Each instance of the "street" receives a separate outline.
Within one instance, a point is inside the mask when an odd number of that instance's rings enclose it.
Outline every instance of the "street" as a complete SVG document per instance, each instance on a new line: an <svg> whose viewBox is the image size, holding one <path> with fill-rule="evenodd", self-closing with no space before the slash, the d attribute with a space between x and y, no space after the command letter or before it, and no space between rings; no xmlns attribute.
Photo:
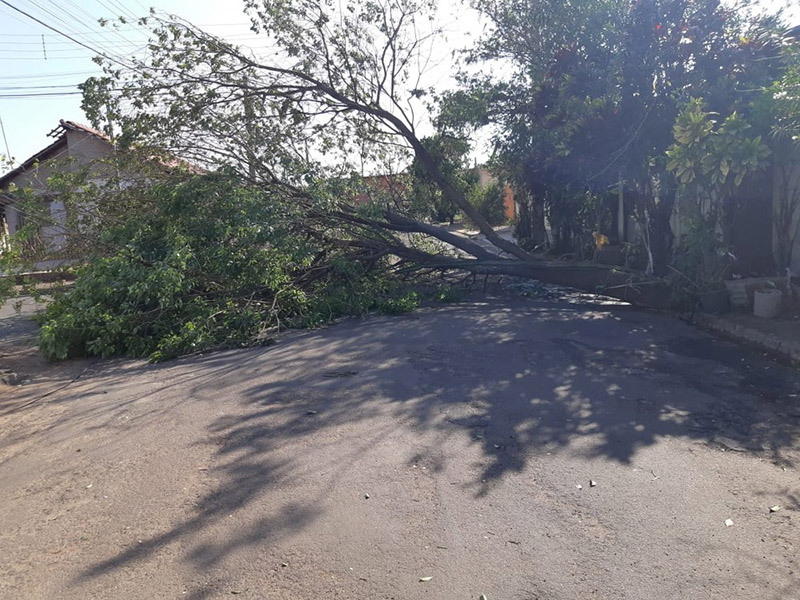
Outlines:
<svg viewBox="0 0 800 600"><path fill-rule="evenodd" d="M480 297L461 304L425 308L406 316L351 319L324 329L288 333L274 346L228 351L153 365L123 359L85 362L61 379L0 389L0 595L10 599L162 598L379 599L493 600L660 599L781 600L800 597L800 373L732 343L713 338L672 317L616 304L585 304L578 301Z"/></svg>

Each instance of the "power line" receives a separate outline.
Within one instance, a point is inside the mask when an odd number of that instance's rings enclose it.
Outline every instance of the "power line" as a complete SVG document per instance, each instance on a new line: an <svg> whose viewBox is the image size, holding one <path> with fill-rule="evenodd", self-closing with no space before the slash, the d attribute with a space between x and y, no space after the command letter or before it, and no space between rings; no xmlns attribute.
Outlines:
<svg viewBox="0 0 800 600"><path fill-rule="evenodd" d="M89 50L95 54L104 56L107 59L128 68L132 68L128 64L104 53L99 51L94 48L48 24L27 12L12 5L6 0L0 0L1 3L16 11L52 31L72 41L82 47Z"/></svg>
<svg viewBox="0 0 800 600"><path fill-rule="evenodd" d="M81 90L72 92L56 92L34 93L12 94L0 94L0 99L4 99L8 100L13 99L20 99L52 97L73 96L82 94Z"/></svg>
<svg viewBox="0 0 800 600"><path fill-rule="evenodd" d="M24 55L33 54L42 54L42 44L40 41L38 49L16 49L0 47L0 53L11 53ZM48 55L53 54L61 54L71 52L75 52L75 47L57 48L51 48L49 44L47 46L47 51ZM142 45L131 42L129 47L142 47ZM122 46L119 43L118 46Z"/></svg>
<svg viewBox="0 0 800 600"><path fill-rule="evenodd" d="M55 10L59 11L64 17L43 6L36 0L26 0L31 4L63 23L66 27L73 30L66 30L71 34L75 29L72 23L77 23L78 28L84 28L91 27L90 23L86 22L84 18L78 16L75 12L71 12L64 7L61 3L57 3L52 0L50 2ZM108 46L110 45L115 48L122 42L126 44L131 42L124 36L114 29L110 28L101 32L102 39L93 40L95 45L104 44L99 46L103 50L108 52ZM95 17L75 4L72 0L66 0L79 12L83 13L91 21L95 20ZM73 33L76 37L81 34Z"/></svg>
<svg viewBox="0 0 800 600"><path fill-rule="evenodd" d="M0 92L20 90L28 90L51 89L75 88L77 84L64 84L60 85L53 85L31 86L0 86Z"/></svg>
<svg viewBox="0 0 800 600"><path fill-rule="evenodd" d="M70 89L70 88L74 89L79 84L68 83L61 85L40 85L4 86L0 85L0 92L12 92L20 90L55 90L67 88Z"/></svg>
<svg viewBox="0 0 800 600"><path fill-rule="evenodd" d="M43 80L62 79L68 77L88 75L96 74L95 70L91 71L76 71L68 72L46 73L32 74L10 75L0 75L0 82L4 81L9 82L43 79Z"/></svg>
<svg viewBox="0 0 800 600"><path fill-rule="evenodd" d="M131 18L134 20L138 20L138 17L130 10L125 6L121 4L115 0L108 0L111 4L123 13L119 16L126 16ZM111 10L111 12L114 12L104 0L97 0L100 4L106 8Z"/></svg>
<svg viewBox="0 0 800 600"><path fill-rule="evenodd" d="M200 28L232 27L249 26L249 23L212 23L210 24L197 24L196 26ZM33 37L37 38L41 35L38 33L3 33L3 37ZM104 31L92 30L85 31L76 31L75 34L80 35L104 35ZM137 27L119 27L116 31L124 32L139 31L143 31L145 28ZM249 33L232 34L233 37L241 36L252 37L261 37L251 32ZM232 36L225 36L226 38Z"/></svg>

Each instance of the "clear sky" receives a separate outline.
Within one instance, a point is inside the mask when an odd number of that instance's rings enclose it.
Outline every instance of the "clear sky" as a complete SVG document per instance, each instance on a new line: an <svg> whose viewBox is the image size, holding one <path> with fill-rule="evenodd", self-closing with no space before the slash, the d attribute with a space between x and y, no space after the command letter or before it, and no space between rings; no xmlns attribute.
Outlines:
<svg viewBox="0 0 800 600"><path fill-rule="evenodd" d="M5 139L0 135L0 154L6 154L6 146L18 163L53 141L45 136L62 119L87 122L80 107L80 95L75 86L90 76L100 74L100 68L90 60L98 51L114 55L129 56L142 51L148 32L133 22L116 30L98 26L98 19L122 16L130 18L145 16L153 3L161 11L180 16L236 43L257 48L264 41L249 30L249 23L242 10L243 4L240 0L103 0L0 0L0 119L4 125ZM463 46L468 40L468 35L481 27L475 18L452 1L440 0L451 12L443 18L455 33L451 46ZM88 48L64 37L45 25L70 35ZM782 0L764 0L764 5L776 7ZM800 11L795 0L794 19L800 21ZM23 15L12 6L28 14Z"/></svg>
<svg viewBox="0 0 800 600"><path fill-rule="evenodd" d="M80 96L76 86L90 76L102 74L100 68L90 60L96 53L64 37L0 2L0 113L7 139L0 138L0 153L6 154L6 140L10 154L20 162L51 142L45 135L58 125L59 119L72 120L85 123L86 119L80 107ZM116 30L98 25L99 18L146 16L154 0L4 0L10 4L58 30L68 34L93 49L113 55L129 56L141 52L147 40L147 30L132 23ZM177 14L216 34L223 35L241 44L258 44L258 38L251 31L240 0L158 0L157 9L172 14Z"/></svg>

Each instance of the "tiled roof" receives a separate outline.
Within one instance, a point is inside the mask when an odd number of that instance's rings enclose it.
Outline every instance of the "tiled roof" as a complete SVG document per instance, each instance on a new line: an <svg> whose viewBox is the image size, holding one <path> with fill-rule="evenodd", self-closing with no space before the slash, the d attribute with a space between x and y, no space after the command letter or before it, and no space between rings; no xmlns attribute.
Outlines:
<svg viewBox="0 0 800 600"><path fill-rule="evenodd" d="M66 130L79 131L84 132L109 142L111 141L109 136L100 131L83 124L68 120L61 119L58 126L47 135L50 137L60 137Z"/></svg>
<svg viewBox="0 0 800 600"><path fill-rule="evenodd" d="M43 160L51 156L54 151L66 143L66 131L80 131L107 142L111 142L110 138L105 134L88 126L75 122L61 119L58 126L46 135L56 138L54 142L41 150L26 160L13 170L0 177L0 190L4 187L9 180L28 169L38 161Z"/></svg>

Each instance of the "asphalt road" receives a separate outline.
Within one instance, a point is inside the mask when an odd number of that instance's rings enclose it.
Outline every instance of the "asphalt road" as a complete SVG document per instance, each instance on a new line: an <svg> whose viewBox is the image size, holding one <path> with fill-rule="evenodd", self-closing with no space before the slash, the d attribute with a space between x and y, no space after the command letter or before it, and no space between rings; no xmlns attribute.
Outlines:
<svg viewBox="0 0 800 600"><path fill-rule="evenodd" d="M0 392L0 598L119 598L400 599L493 600L658 599L783 600L800 597L800 451L800 374L750 352L702 334L674 319L621 306L597 306L516 299L491 299L425 310L403 317L372 317L290 335L273 347L226 352L154 366L123 360L92 363L77 381L53 380Z"/></svg>

